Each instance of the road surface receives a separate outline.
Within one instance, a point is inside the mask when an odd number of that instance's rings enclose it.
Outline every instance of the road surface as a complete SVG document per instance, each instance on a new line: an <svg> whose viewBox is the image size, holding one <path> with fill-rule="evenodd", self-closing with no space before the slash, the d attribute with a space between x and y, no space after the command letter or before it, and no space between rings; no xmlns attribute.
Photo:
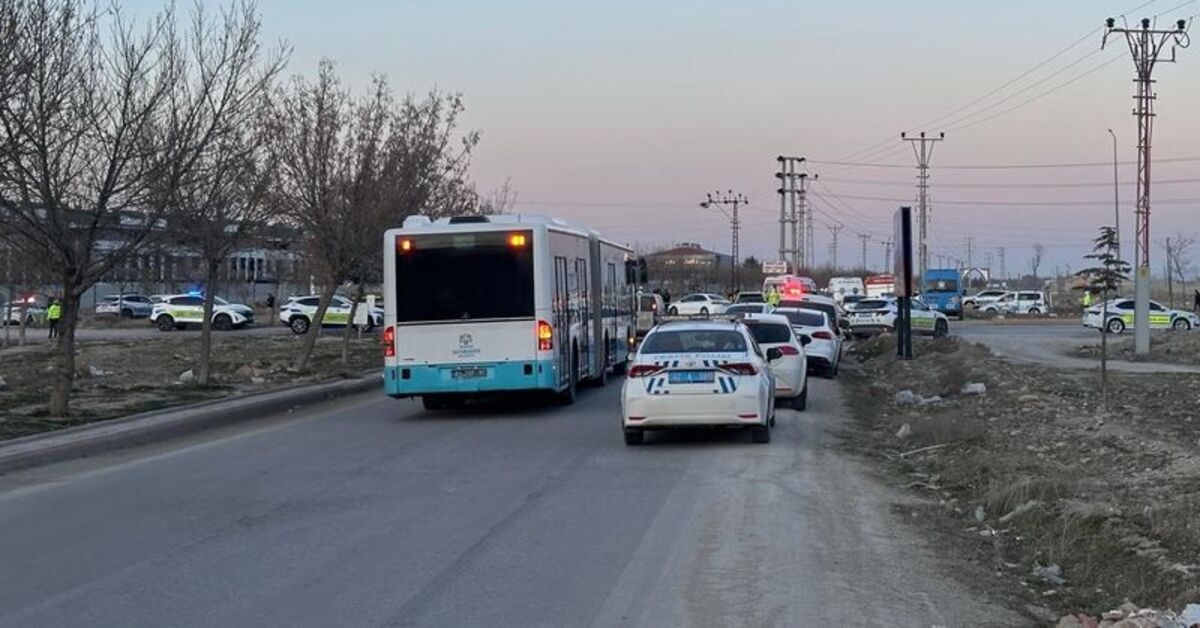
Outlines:
<svg viewBox="0 0 1200 628"><path fill-rule="evenodd" d="M0 477L0 549L5 577L0 592L0 626L828 626L1023 625L1029 623L970 592L894 510L909 498L888 490L837 448L831 433L844 420L834 382L813 381L808 412L783 411L771 445L753 445L744 433L704 432L652 437L650 445L630 448L622 443L617 416L619 385L586 392L569 408L506 404L427 414L414 402L363 395L260 424L146 450Z"/></svg>
<svg viewBox="0 0 1200 628"><path fill-rule="evenodd" d="M1091 344L1100 344L1099 332L1084 327L1076 320L1071 323L1054 322L1024 323L969 321L951 324L952 332L965 340L987 346L997 355L1019 361L1066 369L1095 370L1099 368L1098 360L1074 357L1067 354L1074 349ZM1131 373L1200 373L1200 368L1175 364L1110 360L1107 365L1110 370Z"/></svg>

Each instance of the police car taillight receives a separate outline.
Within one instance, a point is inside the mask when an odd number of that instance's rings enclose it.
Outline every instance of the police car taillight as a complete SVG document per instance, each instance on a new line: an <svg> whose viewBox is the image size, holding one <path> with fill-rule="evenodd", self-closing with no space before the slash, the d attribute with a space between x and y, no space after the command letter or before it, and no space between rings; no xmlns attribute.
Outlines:
<svg viewBox="0 0 1200 628"><path fill-rule="evenodd" d="M389 326L384 329L382 337L382 341L384 345L384 356L388 358L395 357L396 353L395 344L395 329L393 326Z"/></svg>
<svg viewBox="0 0 1200 628"><path fill-rule="evenodd" d="M539 320L537 323L537 345L539 351L549 351L553 349L553 328L548 322Z"/></svg>
<svg viewBox="0 0 1200 628"><path fill-rule="evenodd" d="M754 365L749 363L727 363L719 366L720 369L730 374L744 376L750 376L757 375L758 371Z"/></svg>
<svg viewBox="0 0 1200 628"><path fill-rule="evenodd" d="M790 345L783 345L779 347L779 348L782 355L787 356L793 356L801 354L798 349Z"/></svg>
<svg viewBox="0 0 1200 628"><path fill-rule="evenodd" d="M629 369L627 375L631 378L637 378L650 376L660 372L666 368L660 365L646 364L634 365Z"/></svg>
<svg viewBox="0 0 1200 628"><path fill-rule="evenodd" d="M812 334L812 338L827 340L832 340L833 336L830 332L826 331L817 331Z"/></svg>

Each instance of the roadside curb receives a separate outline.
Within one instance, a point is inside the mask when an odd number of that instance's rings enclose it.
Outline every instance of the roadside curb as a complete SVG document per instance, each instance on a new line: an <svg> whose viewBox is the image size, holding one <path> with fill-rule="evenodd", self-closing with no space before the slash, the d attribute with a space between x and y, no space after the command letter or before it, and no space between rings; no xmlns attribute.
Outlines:
<svg viewBox="0 0 1200 628"><path fill-rule="evenodd" d="M380 371L373 371L356 378L254 393L143 413L0 442L0 474L162 441L184 435L268 415L279 414L296 408L381 388Z"/></svg>

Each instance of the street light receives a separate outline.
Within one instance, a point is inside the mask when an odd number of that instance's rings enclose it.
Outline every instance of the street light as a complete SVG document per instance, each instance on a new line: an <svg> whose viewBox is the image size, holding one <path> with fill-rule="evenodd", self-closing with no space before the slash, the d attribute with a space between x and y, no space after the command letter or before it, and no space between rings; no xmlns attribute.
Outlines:
<svg viewBox="0 0 1200 628"><path fill-rule="evenodd" d="M1116 254L1118 259L1121 259L1120 254L1120 227L1119 204L1118 158L1117 139L1113 130L1109 127L1108 132L1112 138L1113 142L1113 159L1114 181L1114 226L1116 234L1117 244L1117 249Z"/></svg>

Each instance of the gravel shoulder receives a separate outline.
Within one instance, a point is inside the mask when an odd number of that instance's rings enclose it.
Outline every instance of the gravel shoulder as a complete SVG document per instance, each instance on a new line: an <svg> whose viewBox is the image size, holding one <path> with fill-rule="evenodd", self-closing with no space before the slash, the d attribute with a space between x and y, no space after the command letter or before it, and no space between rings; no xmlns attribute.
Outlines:
<svg viewBox="0 0 1200 628"><path fill-rule="evenodd" d="M1159 608L1179 608L1200 598L1200 414L1200 378L1190 374L1112 374L1109 404L1102 403L1097 374L1046 367L1002 358L983 347L952 338L919 342L912 362L896 361L892 340L883 338L854 346L845 367L856 421L846 441L879 464L895 482L927 500L920 519L947 549L979 567L1001 575L1022 592L1029 607L1049 611L1045 616L1069 612L1102 613L1127 601ZM964 394L970 384L982 384L983 394Z"/></svg>

